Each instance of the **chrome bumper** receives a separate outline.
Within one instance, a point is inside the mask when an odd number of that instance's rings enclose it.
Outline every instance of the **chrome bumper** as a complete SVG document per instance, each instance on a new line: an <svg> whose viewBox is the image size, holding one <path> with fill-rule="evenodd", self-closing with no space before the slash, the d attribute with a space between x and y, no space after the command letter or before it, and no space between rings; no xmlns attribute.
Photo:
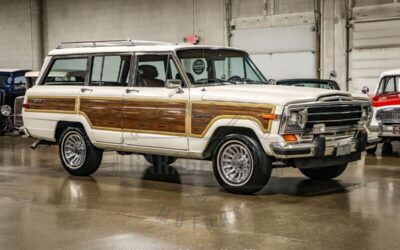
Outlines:
<svg viewBox="0 0 400 250"><path fill-rule="evenodd" d="M314 157L335 156L339 156L337 152L340 145L348 145L350 148L350 153L363 152L368 147L373 147L378 143L378 139L368 140L368 136L367 133L361 133L355 138L351 138L333 141L326 142L323 136L315 138L313 142L304 143L300 142L293 143L279 142L271 144L271 149L276 159L288 159L305 158Z"/></svg>
<svg viewBox="0 0 400 250"><path fill-rule="evenodd" d="M400 134L394 134L393 131L393 125L387 125L380 123L379 122L378 129L378 133L380 137L399 137L400 139Z"/></svg>

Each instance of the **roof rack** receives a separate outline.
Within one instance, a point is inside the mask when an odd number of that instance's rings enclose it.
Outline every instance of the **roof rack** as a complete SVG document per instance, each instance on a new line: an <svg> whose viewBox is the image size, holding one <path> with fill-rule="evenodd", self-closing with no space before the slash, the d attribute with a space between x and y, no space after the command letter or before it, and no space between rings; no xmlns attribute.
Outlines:
<svg viewBox="0 0 400 250"><path fill-rule="evenodd" d="M124 40L101 40L87 41L65 42L61 42L57 47L57 49L71 48L76 48L95 47L101 47L122 46L135 46L156 45L171 45L171 43L149 41L135 40L128 39Z"/></svg>

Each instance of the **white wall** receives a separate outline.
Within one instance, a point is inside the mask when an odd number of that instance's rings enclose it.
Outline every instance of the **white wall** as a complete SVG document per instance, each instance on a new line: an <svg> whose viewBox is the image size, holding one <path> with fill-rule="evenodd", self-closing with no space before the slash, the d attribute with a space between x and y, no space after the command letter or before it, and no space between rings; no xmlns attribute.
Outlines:
<svg viewBox="0 0 400 250"><path fill-rule="evenodd" d="M31 26L30 0L21 0L17 1L9 0L1 0L0 3L0 68L26 68L28 69L33 67L32 53Z"/></svg>
<svg viewBox="0 0 400 250"><path fill-rule="evenodd" d="M219 0L149 0L116 0L112 1L106 0L47 0L45 4L45 32L46 50L52 49L61 41L97 40L106 39L122 39L129 38L139 40L154 40L170 42L183 42L184 37L194 33L200 35L203 43L223 45L224 41L223 32L224 23L223 18L223 1Z"/></svg>
<svg viewBox="0 0 400 250"><path fill-rule="evenodd" d="M113 0L0 0L0 67L37 68L38 55L45 54L62 41L90 40L95 39L124 39L124 38L181 42L186 35L195 34L200 35L202 44L211 44L222 45L226 44L225 1L232 2L231 14L234 20L249 18L253 24L243 22L239 25L255 25L261 29L264 24L271 26L279 25L284 26L308 23L313 20L314 0ZM320 74L322 78L330 78L330 72L335 71L337 75L336 79L344 88L346 84L346 8L344 0L321 0L323 13L321 43L321 63ZM382 16L399 16L398 9L392 8L392 4L400 0L350 0L352 4L355 18L365 15L375 18ZM36 36L35 24L31 22L35 13L33 5L37 2L41 3L42 8L41 12L43 35ZM43 39L43 53L35 41Z"/></svg>

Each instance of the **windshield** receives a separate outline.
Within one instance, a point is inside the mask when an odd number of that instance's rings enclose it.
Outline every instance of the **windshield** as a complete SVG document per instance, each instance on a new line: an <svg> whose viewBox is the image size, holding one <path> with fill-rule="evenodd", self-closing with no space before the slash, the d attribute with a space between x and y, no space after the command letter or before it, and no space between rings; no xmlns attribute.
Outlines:
<svg viewBox="0 0 400 250"><path fill-rule="evenodd" d="M266 83L266 80L259 70L255 66L246 53L240 51L225 49L191 49L187 50L183 50L176 52L179 58L189 79L194 86L209 85L234 84L255 84Z"/></svg>
<svg viewBox="0 0 400 250"><path fill-rule="evenodd" d="M400 92L400 76L388 76L383 78L382 77L378 90L378 94L388 94Z"/></svg>
<svg viewBox="0 0 400 250"><path fill-rule="evenodd" d="M310 81L304 80L306 81L278 81L277 85L285 85L292 86L305 87L316 88L327 89L338 90L340 89L337 83L333 81Z"/></svg>
<svg viewBox="0 0 400 250"><path fill-rule="evenodd" d="M8 75L0 75L0 88L4 88L8 86L7 85L11 84L12 80L12 78Z"/></svg>

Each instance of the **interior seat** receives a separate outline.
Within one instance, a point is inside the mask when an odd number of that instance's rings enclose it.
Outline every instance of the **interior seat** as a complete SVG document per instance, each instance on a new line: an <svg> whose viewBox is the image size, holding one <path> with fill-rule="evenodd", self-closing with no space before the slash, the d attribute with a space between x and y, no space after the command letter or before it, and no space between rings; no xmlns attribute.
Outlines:
<svg viewBox="0 0 400 250"><path fill-rule="evenodd" d="M165 82L156 78L159 74L157 69L155 66L151 65L143 65L139 66L139 76L138 87L163 87L165 86Z"/></svg>

